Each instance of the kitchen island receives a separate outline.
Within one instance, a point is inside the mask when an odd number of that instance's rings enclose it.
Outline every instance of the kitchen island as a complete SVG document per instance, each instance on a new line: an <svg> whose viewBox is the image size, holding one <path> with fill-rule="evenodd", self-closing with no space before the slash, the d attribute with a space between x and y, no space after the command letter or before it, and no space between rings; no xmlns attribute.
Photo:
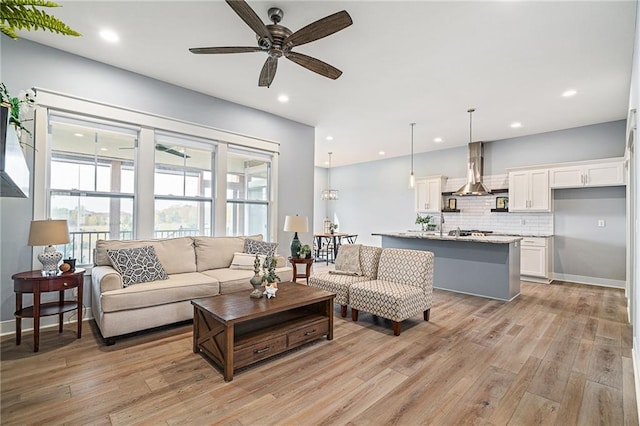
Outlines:
<svg viewBox="0 0 640 426"><path fill-rule="evenodd" d="M375 233L371 234L382 237L382 248L399 248L421 250L433 252L435 260L434 271L434 287L451 291L506 301L512 300L520 294L520 237L510 236L452 236L427 233L407 232L409 233Z"/></svg>

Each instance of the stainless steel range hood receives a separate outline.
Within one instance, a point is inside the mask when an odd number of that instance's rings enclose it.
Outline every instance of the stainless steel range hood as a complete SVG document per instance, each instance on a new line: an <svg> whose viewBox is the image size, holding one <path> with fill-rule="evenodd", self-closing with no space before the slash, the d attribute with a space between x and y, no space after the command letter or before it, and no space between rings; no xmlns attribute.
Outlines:
<svg viewBox="0 0 640 426"><path fill-rule="evenodd" d="M489 191L482 182L483 164L483 146L482 142L472 142L468 144L468 170L467 183L457 191L453 193L453 195L460 196L475 196L490 195Z"/></svg>

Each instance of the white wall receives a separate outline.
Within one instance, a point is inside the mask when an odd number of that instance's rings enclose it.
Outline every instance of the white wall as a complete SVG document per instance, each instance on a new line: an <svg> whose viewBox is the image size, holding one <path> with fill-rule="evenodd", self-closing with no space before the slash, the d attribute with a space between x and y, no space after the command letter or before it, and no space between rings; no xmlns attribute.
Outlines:
<svg viewBox="0 0 640 426"><path fill-rule="evenodd" d="M278 199L278 240L281 246L280 253L287 253L291 235L282 231L284 216L290 214L307 215L313 222L314 142L314 128L264 112L205 95L25 40L13 40L0 35L0 73L11 94L30 87L38 87L96 101L188 121L280 143ZM11 274L31 269L31 248L26 245L30 220L32 216L32 197L28 199L0 198L0 250L2 254L0 266L0 320L12 319L15 306ZM311 241L310 233L299 237L304 240ZM85 304L89 304L89 291L85 291Z"/></svg>
<svg viewBox="0 0 640 426"><path fill-rule="evenodd" d="M340 200L331 203L333 212L340 222L340 231L358 234L358 243L380 245L380 238L370 234L380 232L400 232L415 228L414 192L408 188L409 156L334 168L331 177L332 185L340 191ZM512 167L625 156L625 120L617 121L499 141L484 143L485 175L495 175L504 174L507 168ZM414 162L417 176L441 175L464 181L467 158L467 147L459 147L415 155ZM510 213L505 217L509 223L503 225L496 222L502 214L479 214L476 207L484 202L481 197L477 200L459 201L459 207L468 202L467 211L460 215L446 214L445 232L450 226L472 229L502 231L517 227L509 222L516 216ZM551 229L550 214L521 214L522 218L533 219L532 228L521 226L521 232L528 233L526 229L534 229L533 234L544 233ZM607 229L625 229L625 205L623 201L608 205L613 209L607 217L611 218ZM579 252L563 253L562 266L564 273L580 275L582 262ZM614 233L611 238L590 240L587 244L602 242L604 247L615 246L617 252L624 251L626 244L624 233ZM615 188L606 188L598 192L594 203L608 203L619 194ZM620 280L617 273L618 263L613 262L602 269L610 272L606 277L597 276L593 278ZM575 220L581 215L580 211L563 209L563 220Z"/></svg>

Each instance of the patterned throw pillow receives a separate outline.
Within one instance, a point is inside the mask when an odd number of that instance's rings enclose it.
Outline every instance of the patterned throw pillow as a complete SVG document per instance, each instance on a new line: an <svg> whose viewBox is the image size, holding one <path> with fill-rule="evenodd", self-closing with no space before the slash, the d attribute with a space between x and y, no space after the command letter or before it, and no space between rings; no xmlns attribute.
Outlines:
<svg viewBox="0 0 640 426"><path fill-rule="evenodd" d="M151 245L138 248L112 249L107 249L107 254L112 263L113 267L122 275L124 287L134 284L159 280L166 280L168 277L157 257L154 249Z"/></svg>
<svg viewBox="0 0 640 426"><path fill-rule="evenodd" d="M360 262L360 252L361 244L345 244L340 246L335 263L335 270L341 272L359 276L363 275L362 272Z"/></svg>
<svg viewBox="0 0 640 426"><path fill-rule="evenodd" d="M244 253L253 254L265 255L264 267L267 269L269 260L274 257L279 243L271 243L263 241L246 238L244 241Z"/></svg>

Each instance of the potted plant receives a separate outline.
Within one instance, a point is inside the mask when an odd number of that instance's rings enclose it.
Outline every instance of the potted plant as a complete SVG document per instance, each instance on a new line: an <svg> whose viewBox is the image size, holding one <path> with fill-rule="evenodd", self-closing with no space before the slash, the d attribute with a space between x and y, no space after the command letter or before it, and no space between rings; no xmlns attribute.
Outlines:
<svg viewBox="0 0 640 426"><path fill-rule="evenodd" d="M431 223L432 218L433 217L428 215L426 216L421 216L418 214L415 221L416 224L420 224L421 226L422 231L433 230L435 229L436 225L435 223Z"/></svg>
<svg viewBox="0 0 640 426"><path fill-rule="evenodd" d="M336 230L337 230L339 225L336 223L331 223L329 226L330 233L333 234L334 234Z"/></svg>
<svg viewBox="0 0 640 426"><path fill-rule="evenodd" d="M275 271L277 263L276 257L268 257L265 263L268 266L265 268L263 267L263 271L262 282L267 285L271 285L275 284L275 287L277 287L277 282L281 280Z"/></svg>
<svg viewBox="0 0 640 426"><path fill-rule="evenodd" d="M309 259L311 256L311 247L307 244L301 246L299 251L298 253L299 257Z"/></svg>

